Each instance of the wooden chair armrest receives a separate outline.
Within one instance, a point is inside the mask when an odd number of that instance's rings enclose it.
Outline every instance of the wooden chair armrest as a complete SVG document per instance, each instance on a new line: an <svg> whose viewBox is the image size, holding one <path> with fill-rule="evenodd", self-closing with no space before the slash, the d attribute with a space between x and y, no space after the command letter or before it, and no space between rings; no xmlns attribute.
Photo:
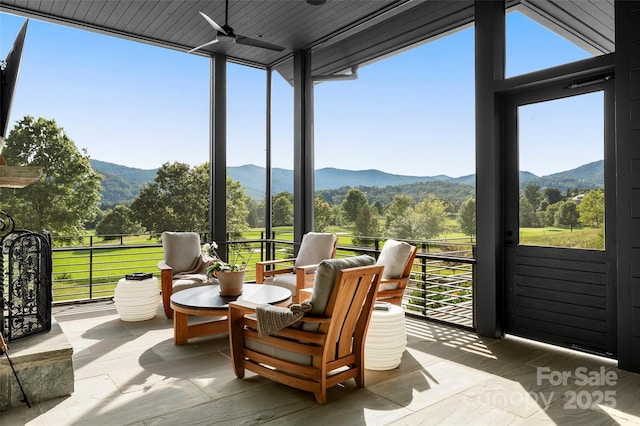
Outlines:
<svg viewBox="0 0 640 426"><path fill-rule="evenodd" d="M256 263L256 267L258 265L262 265L266 266L274 264L284 263L288 262L291 263L295 262L296 258L289 258L287 259L277 259L265 261L261 261Z"/></svg>
<svg viewBox="0 0 640 426"><path fill-rule="evenodd" d="M384 290L380 290L377 295L378 300L379 299L391 297L402 297L404 293L405 289L400 289Z"/></svg>
<svg viewBox="0 0 640 426"><path fill-rule="evenodd" d="M169 288L171 288L171 284L173 277L173 271L172 267L167 264L163 261L157 262L157 266L160 271L161 281L163 284L163 290L166 285L169 285Z"/></svg>
<svg viewBox="0 0 640 426"><path fill-rule="evenodd" d="M275 266L280 264L287 263L291 263L295 262L295 259L274 259L276 260L262 261L256 263L256 283L260 284L263 283L265 278L271 276L293 272L293 267L275 269ZM269 267L273 267L273 269L266 269Z"/></svg>
<svg viewBox="0 0 640 426"><path fill-rule="evenodd" d="M311 265L307 265L301 266L296 268L296 281L295 302L300 302L304 299L300 299L299 296L301 290L307 288L313 288L316 272L319 264L313 264Z"/></svg>
<svg viewBox="0 0 640 426"><path fill-rule="evenodd" d="M172 267L167 264L163 261L159 261L157 264L158 269L162 271L167 270L172 270Z"/></svg>
<svg viewBox="0 0 640 426"><path fill-rule="evenodd" d="M314 272L316 271L319 265L318 264L315 264L311 265L306 265L300 266L296 268L296 274L297 272L298 271L303 271L301 272L306 273Z"/></svg>
<svg viewBox="0 0 640 426"><path fill-rule="evenodd" d="M172 294L173 281L173 271L172 267L167 264L163 261L158 261L157 266L160 271L161 292L163 304L164 311L167 318L172 318L173 314L173 311L170 306L170 298Z"/></svg>
<svg viewBox="0 0 640 426"><path fill-rule="evenodd" d="M407 278L401 277L399 278L388 278L382 279L380 280L380 284L391 284L396 283L400 284L407 281Z"/></svg>
<svg viewBox="0 0 640 426"><path fill-rule="evenodd" d="M407 284L409 280L409 277L402 277L398 278L393 278L381 279L380 286L384 284L397 284L395 289L379 290L377 295L377 299L394 304L398 306L402 306L402 302L404 294Z"/></svg>

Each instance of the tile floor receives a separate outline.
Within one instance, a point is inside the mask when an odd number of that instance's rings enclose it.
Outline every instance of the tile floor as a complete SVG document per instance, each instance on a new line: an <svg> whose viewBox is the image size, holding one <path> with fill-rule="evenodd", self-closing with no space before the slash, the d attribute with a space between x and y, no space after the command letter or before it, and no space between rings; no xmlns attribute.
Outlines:
<svg viewBox="0 0 640 426"><path fill-rule="evenodd" d="M112 303L56 307L54 315L74 349L75 392L70 396L35 404L32 408L16 407L0 414L0 425L209 425L218 424L241 425L267 424L288 425L426 425L617 424L640 424L640 375L616 369L614 361L552 347L512 337L498 340L478 337L473 333L437 323L407 318L408 345L400 366L392 371L366 371L366 389L357 389L352 380L330 390L326 406L317 405L313 396L247 373L245 379L237 379L231 369L226 335L195 339L182 346L174 346L172 340L172 322L164 317L160 306L154 319L141 322L122 322Z"/></svg>

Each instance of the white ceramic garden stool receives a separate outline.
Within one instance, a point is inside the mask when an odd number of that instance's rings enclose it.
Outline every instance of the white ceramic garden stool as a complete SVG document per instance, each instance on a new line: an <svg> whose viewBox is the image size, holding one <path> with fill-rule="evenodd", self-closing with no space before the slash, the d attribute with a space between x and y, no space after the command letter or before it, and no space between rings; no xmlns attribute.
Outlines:
<svg viewBox="0 0 640 426"><path fill-rule="evenodd" d="M406 327L404 310L399 306L391 304L386 304L389 310L373 310L365 342L365 358L364 363L365 369L374 370L388 370L396 368L401 362L402 355L406 347Z"/></svg>
<svg viewBox="0 0 640 426"><path fill-rule="evenodd" d="M114 300L117 311L122 321L142 321L154 318L160 302L160 293L158 279L154 277L143 280L134 280L120 279L115 289Z"/></svg>

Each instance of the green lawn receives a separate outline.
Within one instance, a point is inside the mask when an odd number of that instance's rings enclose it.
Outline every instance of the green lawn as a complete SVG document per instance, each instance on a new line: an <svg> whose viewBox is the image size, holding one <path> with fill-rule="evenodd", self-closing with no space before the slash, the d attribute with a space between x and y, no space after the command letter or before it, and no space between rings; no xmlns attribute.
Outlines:
<svg viewBox="0 0 640 426"><path fill-rule="evenodd" d="M579 227L572 230L565 228L549 227L543 228L520 228L520 244L531 245L561 247L577 248L596 249L603 249L602 229L586 227Z"/></svg>

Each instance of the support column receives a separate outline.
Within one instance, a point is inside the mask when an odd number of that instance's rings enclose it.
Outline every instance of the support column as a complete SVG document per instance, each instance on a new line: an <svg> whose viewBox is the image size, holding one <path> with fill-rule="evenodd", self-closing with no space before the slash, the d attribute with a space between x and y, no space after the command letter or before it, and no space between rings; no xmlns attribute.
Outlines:
<svg viewBox="0 0 640 426"><path fill-rule="evenodd" d="M268 67L266 70L266 133L265 137L266 166L265 168L266 172L265 180L266 184L265 189L265 205L264 218L265 238L270 239L272 234L272 141L271 137L272 111L272 68ZM267 259L271 259L271 251L269 248L266 253Z"/></svg>
<svg viewBox="0 0 640 426"><path fill-rule="evenodd" d="M311 76L311 52L307 50L294 52L294 241L300 242L304 234L314 229L314 158L313 125L314 118L313 109L313 84Z"/></svg>
<svg viewBox="0 0 640 426"><path fill-rule="evenodd" d="M210 149L209 164L210 168L209 191L210 199L209 216L209 230L210 238L220 244L227 240L226 217L226 138L227 134L226 125L226 55L215 54L211 59L210 71L211 77L211 86L210 103L211 107L210 128ZM226 248L221 245L218 252L221 256L225 256Z"/></svg>
<svg viewBox="0 0 640 426"><path fill-rule="evenodd" d="M640 3L615 0L615 46L616 138L616 170L617 258L617 314L618 364L620 368L640 373L640 306L640 204L636 200L640 199L640 29Z"/></svg>
<svg viewBox="0 0 640 426"><path fill-rule="evenodd" d="M476 192L477 244L476 285L474 291L474 323L479 335L491 337L499 337L503 335L502 323L504 291L503 228L503 201L504 195L502 187L503 172L502 155L501 113L500 102L496 97L494 91L494 81L504 79L505 61L505 1L475 0L475 71L476 93Z"/></svg>

